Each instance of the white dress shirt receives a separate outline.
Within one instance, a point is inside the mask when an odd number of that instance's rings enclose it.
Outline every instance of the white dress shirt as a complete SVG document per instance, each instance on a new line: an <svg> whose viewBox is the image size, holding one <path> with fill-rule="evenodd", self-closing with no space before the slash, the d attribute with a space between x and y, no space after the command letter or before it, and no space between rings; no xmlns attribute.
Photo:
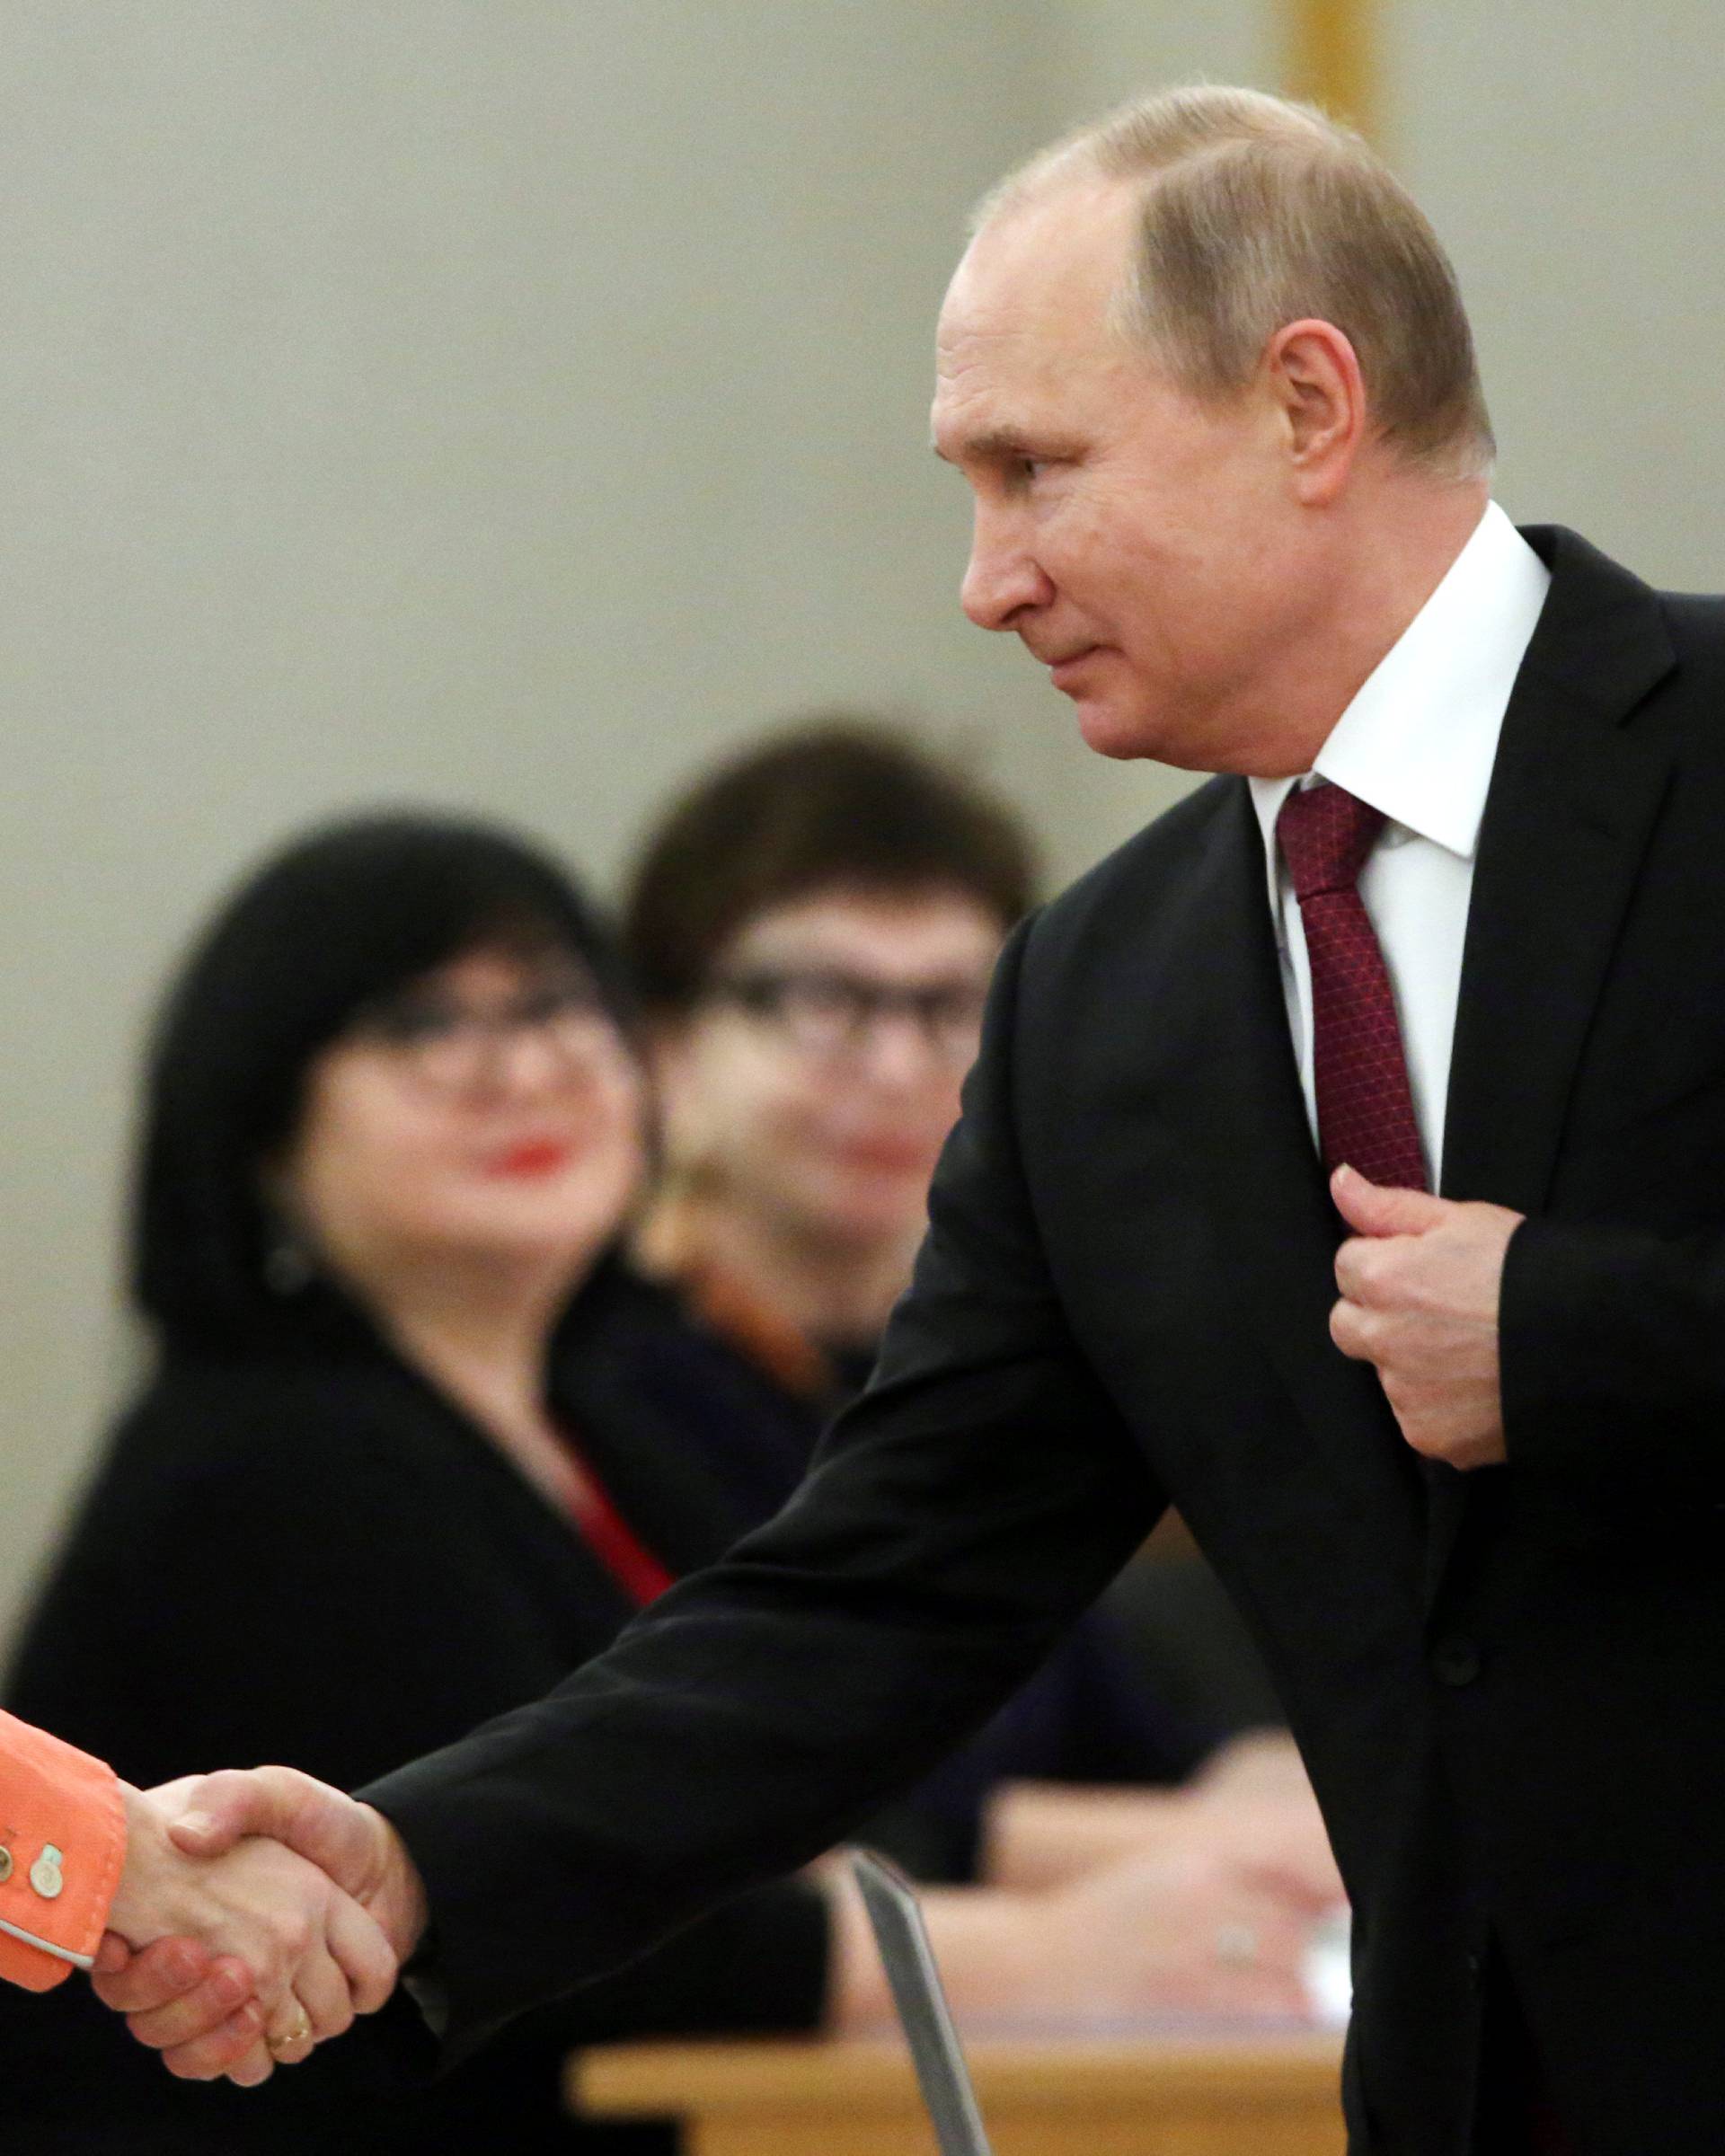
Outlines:
<svg viewBox="0 0 1725 2156"><path fill-rule="evenodd" d="M1290 1026L1314 1143L1317 1135L1310 968L1301 915L1274 835L1277 816L1293 786L1333 782L1386 817L1357 887L1382 947L1399 1014L1414 1109L1433 1189L1440 1186L1446 1106L1464 945L1478 835L1505 709L1550 585L1550 572L1494 502L1429 600L1349 704L1305 777L1249 780L1262 833Z"/></svg>

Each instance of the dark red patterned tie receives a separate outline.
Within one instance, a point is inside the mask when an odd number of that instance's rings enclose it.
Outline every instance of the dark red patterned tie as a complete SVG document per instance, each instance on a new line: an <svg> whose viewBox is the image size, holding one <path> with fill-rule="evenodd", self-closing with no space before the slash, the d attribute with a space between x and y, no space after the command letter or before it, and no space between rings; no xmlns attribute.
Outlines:
<svg viewBox="0 0 1725 2156"><path fill-rule="evenodd" d="M1428 1183L1392 985L1375 931L1357 888L1357 879L1384 819L1383 814L1334 784L1323 782L1290 793L1278 818L1278 836L1301 910L1311 973L1314 1030L1314 1071L1321 1153L1330 1170L1346 1162L1376 1183L1423 1189Z"/></svg>

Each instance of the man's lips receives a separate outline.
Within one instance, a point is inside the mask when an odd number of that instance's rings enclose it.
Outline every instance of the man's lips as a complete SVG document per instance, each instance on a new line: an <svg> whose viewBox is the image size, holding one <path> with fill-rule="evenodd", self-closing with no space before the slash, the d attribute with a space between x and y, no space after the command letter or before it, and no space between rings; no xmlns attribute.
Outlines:
<svg viewBox="0 0 1725 2156"><path fill-rule="evenodd" d="M1059 658L1048 661L1051 684L1058 690L1066 690L1085 663L1102 647L1092 643Z"/></svg>

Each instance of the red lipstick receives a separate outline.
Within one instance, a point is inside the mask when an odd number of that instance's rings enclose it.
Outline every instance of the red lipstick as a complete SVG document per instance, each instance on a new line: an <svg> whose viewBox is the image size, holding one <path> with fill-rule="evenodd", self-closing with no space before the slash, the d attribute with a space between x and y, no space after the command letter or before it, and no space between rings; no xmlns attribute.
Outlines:
<svg viewBox="0 0 1725 2156"><path fill-rule="evenodd" d="M572 1149L566 1143L552 1139L536 1139L523 1142L493 1157L489 1165L491 1172L501 1177L527 1180L550 1176L561 1171L570 1160Z"/></svg>

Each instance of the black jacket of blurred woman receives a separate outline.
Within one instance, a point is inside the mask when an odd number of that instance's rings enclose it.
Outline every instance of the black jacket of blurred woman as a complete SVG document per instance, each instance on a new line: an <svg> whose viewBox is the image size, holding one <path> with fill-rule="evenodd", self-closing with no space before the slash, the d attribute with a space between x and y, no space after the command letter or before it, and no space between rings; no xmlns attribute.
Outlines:
<svg viewBox="0 0 1725 2156"><path fill-rule="evenodd" d="M392 814L341 825L297 843L244 882L191 953L161 1019L152 1053L133 1237L133 1291L158 1344L156 1370L119 1427L25 1633L9 1696L146 1785L213 1763L281 1758L349 1787L539 1694L597 1650L676 1574L704 1562L759 1516L652 1374L677 1370L691 1335L662 1293L626 1275L613 1250L642 1169L648 1120L628 1003L606 933L559 867L509 834L442 818ZM760 1888L612 1981L571 1996L433 2083L430 2042L409 1998L257 2091L176 2084L75 1986L6 2031L31 2071L0 2077L0 2131L35 2152L136 2156L298 2149L418 2152L668 2145L660 2129L576 2127L561 2117L559 2064L571 2046L624 2035L867 2025L885 2001L853 1895L836 1879L802 1878ZM1121 2010L1188 1995L1207 1972L1177 1966L1148 1912L1177 1913L1185 1882L1151 1860L1044 1898L958 1890L930 1902L953 1991L986 2007ZM1223 1972L1227 2003L1288 2004L1297 1961L1293 1937L1251 1973ZM1243 1887L1239 1921L1270 1922Z"/></svg>

